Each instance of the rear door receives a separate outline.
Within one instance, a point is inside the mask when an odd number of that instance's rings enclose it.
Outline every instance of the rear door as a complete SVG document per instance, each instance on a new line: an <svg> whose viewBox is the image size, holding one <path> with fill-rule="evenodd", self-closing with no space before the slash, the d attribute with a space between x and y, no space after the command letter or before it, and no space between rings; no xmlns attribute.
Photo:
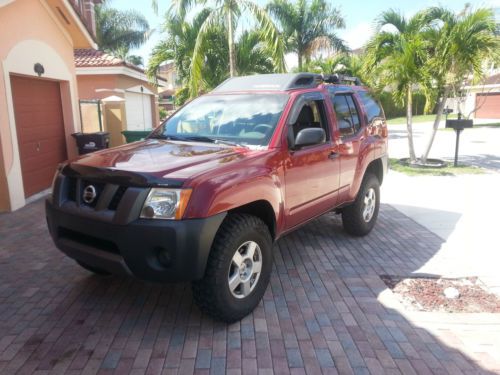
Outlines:
<svg viewBox="0 0 500 375"><path fill-rule="evenodd" d="M356 170L358 166L359 155L360 149L365 138L365 136L360 107L356 97L353 92L337 92L330 96L336 118L337 130L339 135L338 142L338 149L340 164L339 201L344 201L349 199L349 193L351 185L354 179Z"/></svg>
<svg viewBox="0 0 500 375"><path fill-rule="evenodd" d="M289 117L287 127L288 136L287 140L288 148L285 163L285 204L287 228L291 228L307 220L323 213L334 207L337 201L339 182L339 160L335 151L335 145L332 139L332 128L324 97L321 93L315 92L298 97ZM326 134L326 141L321 144L304 147L300 149L293 149L293 140L299 131L308 127L320 127L324 129ZM308 106L312 115L311 121L297 121L306 110Z"/></svg>

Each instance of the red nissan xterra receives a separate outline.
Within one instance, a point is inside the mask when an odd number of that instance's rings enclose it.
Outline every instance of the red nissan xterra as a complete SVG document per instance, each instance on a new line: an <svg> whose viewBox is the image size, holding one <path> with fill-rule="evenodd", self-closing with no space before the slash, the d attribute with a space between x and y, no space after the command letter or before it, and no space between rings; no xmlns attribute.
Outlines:
<svg viewBox="0 0 500 375"><path fill-rule="evenodd" d="M57 247L83 267L98 274L128 274L144 280L160 282L192 281L194 299L202 310L217 319L229 322L240 319L252 311L262 298L271 276L274 241L318 216L333 210L341 214L345 230L354 235L365 235L373 228L378 214L380 198L379 188L387 168L387 128L383 110L367 90L354 78L350 84L336 76L300 73L259 75L230 78L210 93L194 100L180 109L144 140L86 155L60 166L54 179L53 192L46 202L46 213L50 232Z"/></svg>

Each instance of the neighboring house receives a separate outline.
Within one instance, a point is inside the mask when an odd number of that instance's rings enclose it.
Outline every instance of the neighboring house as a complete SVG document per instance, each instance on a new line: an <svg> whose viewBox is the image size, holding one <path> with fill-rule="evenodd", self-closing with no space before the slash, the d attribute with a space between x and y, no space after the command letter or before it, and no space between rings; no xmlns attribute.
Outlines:
<svg viewBox="0 0 500 375"><path fill-rule="evenodd" d="M174 63L170 62L161 66L157 75L166 80L167 84L164 88L159 89L159 105L169 112L175 108L174 99L175 93L179 88L177 81L178 78Z"/></svg>
<svg viewBox="0 0 500 375"><path fill-rule="evenodd" d="M465 97L460 99L452 98L447 101L447 106L454 110L455 114L460 109L464 116L470 116L471 119L500 119L500 71L494 71L481 85L465 86L464 89Z"/></svg>
<svg viewBox="0 0 500 375"><path fill-rule="evenodd" d="M77 156L77 150L71 134L80 129L77 86L73 53L74 48L97 48L94 37L95 32L94 5L100 0L0 0L0 211L16 210L26 204L26 200L49 188L58 162Z"/></svg>
<svg viewBox="0 0 500 375"><path fill-rule="evenodd" d="M116 146L124 143L124 139L121 133L124 130L150 130L159 124L157 88L149 83L147 78L142 69L104 52L93 49L75 49L74 54L82 118L82 131L87 132L100 131L98 114L102 112L102 129L111 133L111 146ZM160 78L157 84L161 87L166 85L166 81Z"/></svg>

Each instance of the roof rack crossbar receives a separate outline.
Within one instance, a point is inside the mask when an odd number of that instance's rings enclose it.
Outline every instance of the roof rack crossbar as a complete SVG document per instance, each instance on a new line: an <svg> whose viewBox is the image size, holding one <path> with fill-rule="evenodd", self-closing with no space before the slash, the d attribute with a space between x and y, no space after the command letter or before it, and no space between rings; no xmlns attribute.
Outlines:
<svg viewBox="0 0 500 375"><path fill-rule="evenodd" d="M352 85L358 85L358 86L362 84L360 79L357 77L348 76L344 75L336 74L330 74L326 75L323 75L322 78L323 82L328 83L335 84L346 83Z"/></svg>

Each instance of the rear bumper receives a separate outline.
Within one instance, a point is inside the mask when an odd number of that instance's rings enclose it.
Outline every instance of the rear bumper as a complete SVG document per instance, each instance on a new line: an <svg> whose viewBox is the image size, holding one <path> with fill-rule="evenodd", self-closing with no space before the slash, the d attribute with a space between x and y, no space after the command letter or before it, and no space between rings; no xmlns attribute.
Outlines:
<svg viewBox="0 0 500 375"><path fill-rule="evenodd" d="M100 221L68 213L54 205L50 197L46 202L46 213L49 230L56 246L69 257L95 267L103 269L115 274L128 274L144 280L161 282L198 280L203 277L210 249L216 233L226 214L222 213L208 218L176 221L172 220L156 220L138 219L124 225ZM158 259L161 252L163 263Z"/></svg>

